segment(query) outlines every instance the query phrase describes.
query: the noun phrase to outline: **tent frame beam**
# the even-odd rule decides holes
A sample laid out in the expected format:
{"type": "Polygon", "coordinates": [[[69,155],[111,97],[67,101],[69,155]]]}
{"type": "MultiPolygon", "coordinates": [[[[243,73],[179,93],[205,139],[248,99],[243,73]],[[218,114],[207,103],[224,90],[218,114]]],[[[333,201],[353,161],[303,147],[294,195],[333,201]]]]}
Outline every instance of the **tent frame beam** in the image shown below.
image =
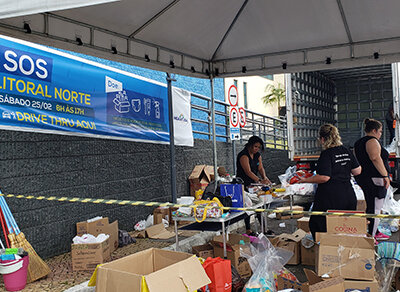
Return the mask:
{"type": "MultiPolygon", "coordinates": [[[[317,67],[321,70],[339,68],[350,61],[356,61],[357,65],[362,66],[365,61],[371,65],[376,64],[387,58],[386,62],[394,61],[400,54],[392,51],[379,52],[380,59],[375,61],[371,54],[365,53],[354,57],[354,48],[380,43],[400,42],[400,36],[371,40],[352,42],[351,30],[347,30],[350,43],[310,47],[298,49],[231,58],[210,60],[199,58],[185,53],[160,46],[138,39],[129,37],[103,28],[94,26],[51,13],[42,13],[45,22],[35,23],[31,25],[33,29],[30,35],[22,28],[25,18],[21,18],[21,25],[0,23],[0,32],[7,35],[69,50],[85,54],[93,55],[96,51],[101,52],[101,57],[138,66],[156,69],[181,74],[208,79],[210,74],[209,68],[220,68],[218,77],[224,77],[236,75],[247,75],[262,74],[267,71],[272,74],[285,72],[277,57],[272,65],[268,65],[268,58],[272,57],[281,56],[283,61],[290,54],[299,53],[303,56],[302,60],[287,63],[288,67],[296,71],[300,70],[304,71],[313,70],[317,67]],[[52,18],[77,26],[77,32],[80,27],[90,31],[86,33],[86,41],[79,47],[75,38],[52,34],[52,18]],[[351,55],[337,59],[332,59],[332,65],[325,65],[325,59],[310,61],[307,57],[309,52],[313,52],[339,48],[349,47],[351,55]],[[126,41],[126,46],[113,55],[110,47],[106,47],[103,43],[97,44],[95,38],[96,31],[106,34],[111,41],[115,38],[126,41]],[[153,49],[153,54],[150,58],[142,53],[135,54],[135,44],[153,49]],[[243,61],[243,67],[247,65],[245,74],[241,71],[242,66],[228,67],[231,61],[239,62],[243,61]],[[164,57],[169,54],[173,54],[170,60],[164,57]],[[246,64],[250,59],[253,63],[250,67],[246,64]],[[61,44],[66,42],[68,46],[61,44]],[[258,58],[259,62],[253,62],[258,58]],[[36,36],[33,40],[31,36],[36,36]],[[174,64],[170,65],[172,60],[174,64]]],[[[346,27],[346,18],[342,14],[342,19],[346,27]]],[[[339,6],[341,4],[340,0],[336,0],[339,6]]],[[[244,1],[242,8],[246,5],[247,1],[244,1]]],[[[235,20],[230,25],[234,26],[235,20]]],[[[224,39],[222,39],[220,45],[223,43],[224,39]]]]}
{"type": "Polygon", "coordinates": [[[180,0],[174,0],[173,2],[168,5],[155,15],[152,17],[144,24],[132,33],[129,37],[129,38],[133,38],[144,29],[149,25],[156,20],[171,8],[177,4],[180,0]]]}

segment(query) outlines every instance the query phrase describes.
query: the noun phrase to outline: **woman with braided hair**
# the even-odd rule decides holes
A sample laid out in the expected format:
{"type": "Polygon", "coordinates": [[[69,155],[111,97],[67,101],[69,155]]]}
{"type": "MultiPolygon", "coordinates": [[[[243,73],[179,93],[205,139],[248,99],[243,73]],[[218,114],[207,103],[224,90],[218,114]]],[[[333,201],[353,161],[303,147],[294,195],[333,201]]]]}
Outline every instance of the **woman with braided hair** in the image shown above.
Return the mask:
{"type": "MultiPolygon", "coordinates": [[[[325,124],[320,127],[319,132],[319,140],[323,149],[317,162],[316,175],[311,177],[301,179],[298,183],[317,183],[318,185],[314,200],[313,211],[342,210],[356,210],[357,204],[357,199],[350,180],[352,175],[359,175],[361,172],[361,168],[357,160],[351,151],[342,145],[341,138],[337,128],[330,124],[325,124]]],[[[315,241],[315,232],[327,232],[326,216],[316,216],[314,215],[310,217],[309,227],[315,241]]]]}

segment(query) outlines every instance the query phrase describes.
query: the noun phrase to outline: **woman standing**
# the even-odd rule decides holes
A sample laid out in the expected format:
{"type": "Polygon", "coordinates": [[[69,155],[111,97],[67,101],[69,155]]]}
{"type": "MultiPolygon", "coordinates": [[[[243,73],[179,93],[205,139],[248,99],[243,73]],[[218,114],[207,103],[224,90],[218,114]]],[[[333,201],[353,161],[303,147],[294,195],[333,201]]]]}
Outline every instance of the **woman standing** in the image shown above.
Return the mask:
{"type": "MultiPolygon", "coordinates": [[[[252,136],[245,145],[244,149],[237,155],[237,171],[236,176],[244,180],[244,185],[246,192],[251,183],[271,184],[271,183],[267,176],[263,167],[261,155],[259,151],[264,149],[264,144],[261,138],[257,136],[252,136]],[[260,173],[261,178],[257,177],[260,173]]],[[[247,235],[252,233],[250,226],[250,217],[245,218],[246,231],[247,235]]],[[[260,221],[261,214],[257,213],[260,221]]]]}
{"type": "MultiPolygon", "coordinates": [[[[357,199],[350,181],[351,174],[356,175],[361,174],[361,168],[357,160],[354,156],[352,152],[342,145],[341,138],[337,128],[330,124],[325,124],[319,128],[319,140],[323,149],[317,162],[316,175],[308,178],[301,179],[298,183],[317,183],[318,185],[314,201],[313,211],[342,210],[356,210],[357,203],[357,199]]],[[[314,239],[316,232],[327,232],[326,216],[316,216],[314,215],[310,217],[309,227],[314,239]]]]}
{"type": "MultiPolygon", "coordinates": [[[[389,165],[388,161],[389,157],[389,153],[382,147],[379,141],[382,134],[382,123],[373,119],[365,119],[364,126],[365,136],[357,141],[354,146],[355,154],[362,167],[362,172],[356,179],[357,182],[361,187],[364,193],[367,206],[366,212],[370,214],[379,214],[383,206],[384,199],[386,195],[386,191],[390,184],[389,173],[389,165]]],[[[377,234],[377,228],[379,224],[379,219],[368,218],[369,223],[368,232],[378,240],[388,239],[390,237],[378,232],[377,234]]]]}

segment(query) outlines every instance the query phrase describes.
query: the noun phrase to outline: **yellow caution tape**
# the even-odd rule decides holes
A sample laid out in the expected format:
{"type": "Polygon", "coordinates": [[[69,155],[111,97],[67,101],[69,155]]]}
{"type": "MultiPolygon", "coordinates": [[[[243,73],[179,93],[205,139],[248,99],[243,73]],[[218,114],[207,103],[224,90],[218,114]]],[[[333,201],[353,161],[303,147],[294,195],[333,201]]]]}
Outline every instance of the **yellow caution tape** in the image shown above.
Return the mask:
{"type": "MultiPolygon", "coordinates": [[[[137,206],[158,207],[158,206],[179,208],[180,207],[186,207],[195,208],[195,205],[187,205],[164,202],[152,202],[109,199],[87,198],[83,198],[73,197],[75,198],[50,196],[51,197],[41,196],[26,195],[4,194],[0,194],[0,195],[8,198],[29,199],[33,199],[45,201],[76,202],[84,203],[128,205],[137,206]]],[[[298,215],[299,214],[307,215],[332,216],[354,217],[369,218],[378,218],[382,219],[386,218],[391,219],[400,219],[400,214],[391,215],[385,214],[376,214],[354,213],[350,213],[314,211],[285,210],[258,208],[253,208],[219,207],[225,211],[233,210],[240,211],[250,211],[264,213],[278,213],[298,215]]]]}

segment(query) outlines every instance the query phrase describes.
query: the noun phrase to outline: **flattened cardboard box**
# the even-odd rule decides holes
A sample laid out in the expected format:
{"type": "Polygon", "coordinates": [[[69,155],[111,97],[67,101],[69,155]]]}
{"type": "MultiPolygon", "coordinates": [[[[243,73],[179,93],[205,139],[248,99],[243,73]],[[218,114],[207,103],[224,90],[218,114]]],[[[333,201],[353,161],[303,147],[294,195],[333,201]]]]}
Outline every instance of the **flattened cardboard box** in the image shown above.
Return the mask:
{"type": "MultiPolygon", "coordinates": [[[[351,217],[331,216],[327,216],[327,233],[336,234],[360,234],[365,235],[367,232],[367,218],[351,217]]],[[[354,212],[356,211],[336,211],[339,212],[354,212]]],[[[336,212],[334,211],[327,211],[330,212],[336,212]]],[[[364,213],[362,212],[356,212],[358,213],[364,213]]]]}
{"type": "Polygon", "coordinates": [[[81,236],[84,234],[90,234],[96,236],[102,233],[110,235],[110,241],[111,253],[118,248],[118,222],[117,220],[110,224],[108,217],[91,222],[84,221],[76,223],[77,232],[77,236],[81,236]]]}
{"type": "Polygon", "coordinates": [[[98,269],[96,284],[96,292],[115,292],[138,291],[144,291],[143,285],[147,285],[148,292],[181,292],[194,291],[210,283],[211,283],[198,259],[193,255],[186,253],[151,248],[125,257],[100,266],[98,269]]]}
{"type": "MultiPolygon", "coordinates": [[[[226,243],[227,253],[227,257],[231,262],[232,264],[237,270],[242,277],[250,277],[252,273],[250,266],[246,258],[240,256],[240,247],[239,243],[241,239],[246,243],[250,242],[249,238],[239,234],[229,234],[226,243]]],[[[223,239],[222,235],[213,237],[215,238],[210,242],[214,249],[214,257],[224,258],[223,249],[223,239]]]]}
{"type": "Polygon", "coordinates": [[[72,244],[71,247],[72,266],[74,271],[94,270],[98,264],[101,264],[109,260],[111,252],[109,243],[111,238],[109,238],[101,243],[85,244],[72,244]]]}
{"type": "Polygon", "coordinates": [[[318,254],[317,267],[318,275],[321,276],[327,273],[330,277],[341,276],[346,279],[363,280],[374,280],[375,266],[375,255],[374,242],[373,238],[353,235],[343,235],[324,233],[320,233],[319,236],[320,244],[318,254]]]}
{"type": "Polygon", "coordinates": [[[300,263],[300,258],[301,260],[300,253],[300,249],[301,241],[306,234],[306,232],[300,229],[297,230],[297,231],[292,234],[287,234],[285,233],[275,237],[271,239],[271,243],[276,247],[279,247],[290,251],[294,253],[292,257],[287,264],[292,265],[296,265],[300,263]]]}

